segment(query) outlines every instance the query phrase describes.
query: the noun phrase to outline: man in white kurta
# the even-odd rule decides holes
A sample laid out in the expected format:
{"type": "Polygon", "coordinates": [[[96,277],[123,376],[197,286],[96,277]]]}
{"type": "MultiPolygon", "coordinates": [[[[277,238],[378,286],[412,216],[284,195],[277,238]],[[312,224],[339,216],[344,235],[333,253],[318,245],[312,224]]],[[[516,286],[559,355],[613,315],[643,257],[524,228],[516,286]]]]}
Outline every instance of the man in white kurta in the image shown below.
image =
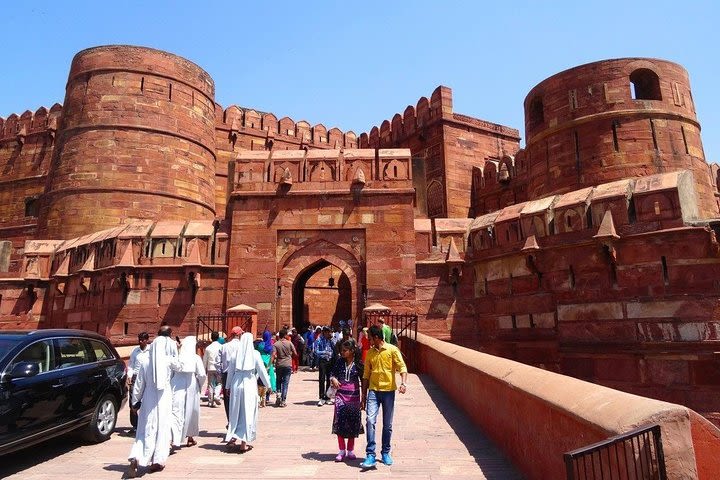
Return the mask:
{"type": "Polygon", "coordinates": [[[173,403],[172,408],[173,419],[171,429],[173,447],[180,447],[187,436],[187,446],[192,446],[196,444],[193,437],[199,435],[200,397],[200,390],[205,381],[205,372],[202,360],[196,352],[196,336],[188,336],[183,339],[179,352],[179,360],[180,366],[179,371],[175,372],[171,381],[173,403]]]}
{"type": "Polygon", "coordinates": [[[135,477],[138,466],[150,466],[150,472],[162,470],[169,455],[171,434],[172,392],[170,384],[172,373],[179,368],[177,344],[171,337],[170,327],[161,327],[157,337],[148,348],[150,354],[145,358],[141,359],[132,394],[131,407],[139,404],[138,421],[136,437],[129,456],[130,466],[128,477],[135,477]]]}
{"type": "Polygon", "coordinates": [[[258,377],[266,387],[270,389],[270,380],[259,352],[254,349],[252,333],[244,333],[241,337],[238,347],[228,359],[228,375],[226,387],[226,394],[230,397],[229,412],[229,425],[225,439],[231,447],[239,440],[241,453],[251,448],[246,444],[255,440],[258,414],[258,399],[257,383],[258,377]]]}

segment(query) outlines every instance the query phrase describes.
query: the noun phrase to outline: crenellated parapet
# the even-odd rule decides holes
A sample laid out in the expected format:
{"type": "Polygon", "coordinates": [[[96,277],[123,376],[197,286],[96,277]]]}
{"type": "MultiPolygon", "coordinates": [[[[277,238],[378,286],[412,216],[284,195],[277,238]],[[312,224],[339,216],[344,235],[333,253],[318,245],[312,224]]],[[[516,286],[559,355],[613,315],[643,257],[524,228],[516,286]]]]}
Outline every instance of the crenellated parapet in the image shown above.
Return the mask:
{"type": "Polygon", "coordinates": [[[312,125],[305,120],[295,121],[288,117],[277,118],[274,114],[232,105],[223,110],[220,105],[216,105],[216,130],[226,131],[229,138],[242,134],[250,135],[267,139],[270,148],[276,139],[291,144],[297,144],[299,148],[327,148],[331,149],[350,148],[357,148],[358,142],[356,134],[352,131],[344,132],[336,127],[329,129],[322,124],[312,125]]]}
{"type": "Polygon", "coordinates": [[[444,121],[463,125],[470,128],[512,139],[519,140],[519,131],[511,128],[465,115],[454,113],[453,106],[452,90],[445,86],[438,86],[429,97],[421,97],[415,106],[408,105],[402,114],[398,113],[389,120],[385,120],[378,126],[372,127],[368,133],[362,133],[359,138],[359,148],[390,148],[416,135],[427,136],[427,128],[440,121],[444,121]]]}
{"type": "Polygon", "coordinates": [[[49,110],[43,106],[39,108],[34,112],[27,110],[19,116],[13,113],[6,118],[0,117],[0,143],[11,142],[16,142],[23,144],[27,136],[48,134],[53,140],[56,134],[62,113],[62,106],[56,102],[49,110]]]}

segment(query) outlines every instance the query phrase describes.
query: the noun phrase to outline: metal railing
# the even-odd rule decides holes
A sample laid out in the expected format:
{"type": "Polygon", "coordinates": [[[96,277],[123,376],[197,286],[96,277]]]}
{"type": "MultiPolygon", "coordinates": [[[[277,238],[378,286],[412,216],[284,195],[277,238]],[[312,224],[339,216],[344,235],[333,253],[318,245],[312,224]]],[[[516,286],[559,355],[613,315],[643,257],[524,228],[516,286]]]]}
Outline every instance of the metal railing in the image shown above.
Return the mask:
{"type": "Polygon", "coordinates": [[[661,437],[661,429],[659,425],[654,425],[639,428],[591,445],[574,450],[563,455],[566,467],[567,480],[667,480],[661,437]]]}
{"type": "Polygon", "coordinates": [[[196,336],[198,344],[198,348],[203,348],[211,342],[210,337],[212,332],[223,332],[226,334],[236,326],[240,326],[245,331],[251,331],[252,325],[252,316],[248,314],[226,314],[206,315],[201,315],[197,317],[196,326],[196,336]]]}
{"type": "Polygon", "coordinates": [[[410,371],[416,371],[416,360],[415,343],[417,339],[418,316],[415,314],[389,314],[384,316],[386,321],[398,339],[404,336],[412,341],[412,345],[408,345],[407,348],[402,348],[407,366],[410,371]]]}

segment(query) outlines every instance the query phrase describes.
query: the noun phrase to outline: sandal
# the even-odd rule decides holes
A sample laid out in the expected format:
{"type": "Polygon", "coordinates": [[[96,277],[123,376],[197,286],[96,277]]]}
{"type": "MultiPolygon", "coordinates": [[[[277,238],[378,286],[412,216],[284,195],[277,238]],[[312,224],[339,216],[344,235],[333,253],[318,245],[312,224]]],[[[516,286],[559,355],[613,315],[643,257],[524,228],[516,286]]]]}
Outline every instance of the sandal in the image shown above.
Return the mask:
{"type": "Polygon", "coordinates": [[[188,439],[186,446],[189,447],[191,447],[197,445],[197,441],[196,441],[193,439],[188,439]]]}
{"type": "Polygon", "coordinates": [[[136,459],[132,459],[130,462],[130,465],[126,475],[126,478],[135,478],[137,477],[138,469],[138,463],[136,459]]]}

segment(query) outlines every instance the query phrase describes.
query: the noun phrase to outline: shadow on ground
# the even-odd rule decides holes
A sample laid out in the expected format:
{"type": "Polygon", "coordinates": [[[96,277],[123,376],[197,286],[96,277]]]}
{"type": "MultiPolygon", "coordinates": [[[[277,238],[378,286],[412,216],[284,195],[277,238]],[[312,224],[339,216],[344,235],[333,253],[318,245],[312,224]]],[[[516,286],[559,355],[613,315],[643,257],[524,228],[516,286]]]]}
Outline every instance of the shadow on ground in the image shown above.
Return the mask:
{"type": "MultiPolygon", "coordinates": [[[[481,468],[487,480],[508,480],[507,472],[496,473],[496,469],[499,459],[503,459],[508,465],[512,464],[502,451],[497,448],[494,444],[490,444],[489,437],[469,419],[467,415],[459,409],[431,378],[426,375],[418,375],[419,379],[433,402],[445,419],[457,437],[461,441],[475,461],[481,468]]],[[[520,480],[524,478],[518,473],[514,479],[520,480]]]]}
{"type": "Polygon", "coordinates": [[[87,444],[78,432],[65,434],[40,444],[42,448],[29,447],[1,457],[0,462],[0,478],[5,478],[61,455],[65,454],[83,445],[87,444]]]}

